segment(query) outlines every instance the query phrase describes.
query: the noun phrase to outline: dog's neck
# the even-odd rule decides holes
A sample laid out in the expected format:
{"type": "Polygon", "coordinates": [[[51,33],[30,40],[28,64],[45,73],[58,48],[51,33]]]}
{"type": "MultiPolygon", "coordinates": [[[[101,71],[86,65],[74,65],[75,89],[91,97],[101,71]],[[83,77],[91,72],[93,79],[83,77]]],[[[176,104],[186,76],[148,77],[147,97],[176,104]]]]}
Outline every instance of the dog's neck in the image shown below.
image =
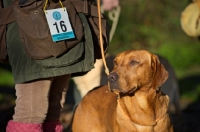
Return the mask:
{"type": "Polygon", "coordinates": [[[125,120],[129,120],[131,122],[135,123],[136,125],[147,126],[152,126],[156,125],[157,121],[165,116],[167,112],[169,99],[165,99],[168,98],[160,91],[150,90],[152,91],[148,91],[148,93],[145,91],[138,91],[133,95],[135,96],[129,96],[119,97],[118,100],[117,111],[119,112],[118,114],[119,116],[123,116],[125,120]]]}

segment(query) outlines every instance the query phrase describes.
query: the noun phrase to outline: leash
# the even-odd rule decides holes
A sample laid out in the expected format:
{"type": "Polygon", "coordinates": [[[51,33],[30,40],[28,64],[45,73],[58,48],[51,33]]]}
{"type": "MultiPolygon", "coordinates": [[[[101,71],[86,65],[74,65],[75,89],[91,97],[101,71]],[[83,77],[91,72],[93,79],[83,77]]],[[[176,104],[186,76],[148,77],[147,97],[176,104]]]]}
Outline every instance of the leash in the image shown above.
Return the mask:
{"type": "Polygon", "coordinates": [[[98,8],[98,14],[99,18],[98,16],[99,24],[99,30],[100,34],[99,32],[100,36],[99,35],[100,39],[100,45],[102,57],[103,63],[105,68],[105,72],[108,76],[109,74],[109,70],[106,63],[104,51],[103,46],[102,32],[102,28],[101,15],[100,4],[100,0],[98,0],[97,6],[98,8]]]}

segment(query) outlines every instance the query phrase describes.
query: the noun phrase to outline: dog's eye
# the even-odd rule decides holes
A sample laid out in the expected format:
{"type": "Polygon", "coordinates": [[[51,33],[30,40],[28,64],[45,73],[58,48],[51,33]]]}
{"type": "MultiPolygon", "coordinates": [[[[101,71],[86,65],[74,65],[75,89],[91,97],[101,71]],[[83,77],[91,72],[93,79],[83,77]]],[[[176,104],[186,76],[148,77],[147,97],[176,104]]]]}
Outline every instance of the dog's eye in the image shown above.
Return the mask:
{"type": "Polygon", "coordinates": [[[139,63],[138,61],[132,60],[130,62],[131,67],[132,66],[133,66],[139,63]]]}

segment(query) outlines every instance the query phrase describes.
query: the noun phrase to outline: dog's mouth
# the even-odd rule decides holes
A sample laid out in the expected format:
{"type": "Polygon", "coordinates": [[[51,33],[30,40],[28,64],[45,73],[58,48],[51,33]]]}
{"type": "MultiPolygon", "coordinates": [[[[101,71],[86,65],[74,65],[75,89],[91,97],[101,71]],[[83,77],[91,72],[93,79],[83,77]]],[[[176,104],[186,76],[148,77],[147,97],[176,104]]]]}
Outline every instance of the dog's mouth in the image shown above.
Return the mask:
{"type": "Polygon", "coordinates": [[[108,86],[109,86],[109,90],[112,92],[116,93],[117,94],[121,92],[122,90],[119,86],[118,88],[118,84],[114,83],[109,83],[108,86]]]}
{"type": "Polygon", "coordinates": [[[109,85],[109,89],[112,93],[113,92],[117,94],[126,95],[134,95],[134,94],[138,89],[135,87],[134,87],[129,90],[124,90],[115,83],[109,83],[108,87],[109,85]]]}

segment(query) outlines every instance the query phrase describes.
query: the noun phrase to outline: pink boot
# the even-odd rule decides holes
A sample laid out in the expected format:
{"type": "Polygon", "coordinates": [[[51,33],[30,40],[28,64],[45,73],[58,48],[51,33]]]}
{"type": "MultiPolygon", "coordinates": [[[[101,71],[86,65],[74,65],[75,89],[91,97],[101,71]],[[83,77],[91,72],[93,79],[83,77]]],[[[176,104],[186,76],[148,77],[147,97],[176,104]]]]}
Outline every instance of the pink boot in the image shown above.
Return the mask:
{"type": "Polygon", "coordinates": [[[6,132],[43,132],[42,128],[42,124],[35,124],[29,123],[15,122],[11,120],[8,122],[8,124],[6,128],[6,132]]]}
{"type": "Polygon", "coordinates": [[[60,122],[61,121],[57,121],[55,122],[47,122],[43,123],[43,131],[46,132],[63,132],[63,127],[60,122]]]}

